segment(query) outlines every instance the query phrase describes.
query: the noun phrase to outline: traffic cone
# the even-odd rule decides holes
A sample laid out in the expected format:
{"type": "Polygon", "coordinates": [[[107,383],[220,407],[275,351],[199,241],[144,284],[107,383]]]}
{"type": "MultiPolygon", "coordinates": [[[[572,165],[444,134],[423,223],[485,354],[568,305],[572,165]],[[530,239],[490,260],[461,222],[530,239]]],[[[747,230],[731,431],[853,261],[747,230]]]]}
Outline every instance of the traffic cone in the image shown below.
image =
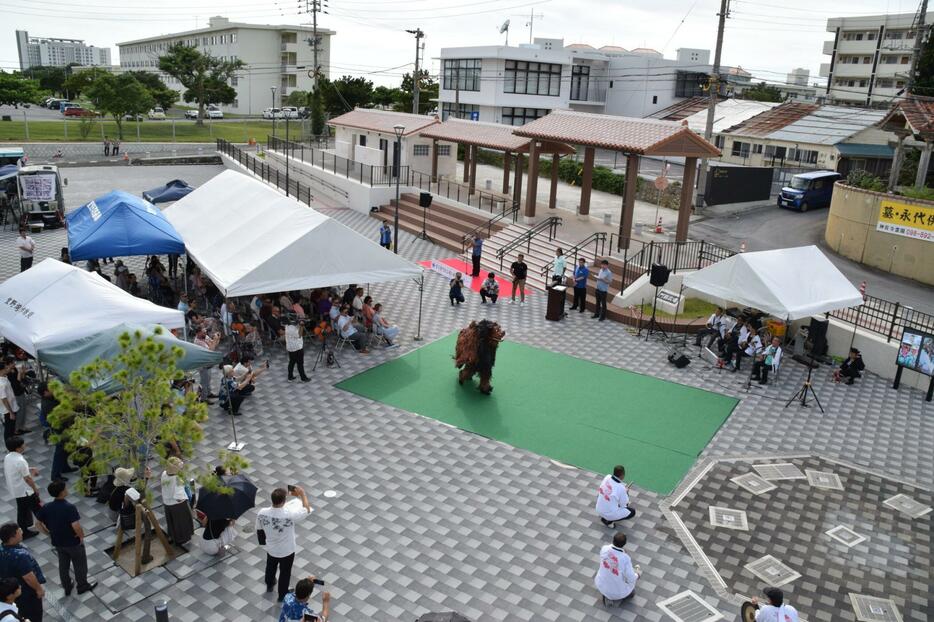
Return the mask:
{"type": "Polygon", "coordinates": [[[742,242],[741,242],[739,250],[740,253],[744,253],[746,250],[746,242],[744,241],[742,242]]]}
{"type": "Polygon", "coordinates": [[[655,228],[655,233],[663,233],[662,220],[661,216],[659,218],[655,228]]]}

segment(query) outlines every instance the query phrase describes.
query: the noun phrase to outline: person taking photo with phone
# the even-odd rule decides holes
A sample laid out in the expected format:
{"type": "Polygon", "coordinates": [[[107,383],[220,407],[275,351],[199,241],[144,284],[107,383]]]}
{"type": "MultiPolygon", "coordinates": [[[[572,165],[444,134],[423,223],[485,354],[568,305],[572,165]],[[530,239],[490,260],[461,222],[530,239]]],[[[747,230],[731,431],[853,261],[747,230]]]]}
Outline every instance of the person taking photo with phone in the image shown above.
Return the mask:
{"type": "Polygon", "coordinates": [[[296,547],[295,524],[313,512],[306,494],[300,486],[290,486],[288,492],[282,488],[275,488],[271,494],[272,506],[259,510],[256,520],[256,530],[259,544],[263,546],[267,554],[265,572],[266,592],[272,592],[277,583],[278,570],[278,601],[282,602],[289,590],[292,566],[294,562],[296,547]],[[294,498],[286,502],[288,493],[294,498]]]}

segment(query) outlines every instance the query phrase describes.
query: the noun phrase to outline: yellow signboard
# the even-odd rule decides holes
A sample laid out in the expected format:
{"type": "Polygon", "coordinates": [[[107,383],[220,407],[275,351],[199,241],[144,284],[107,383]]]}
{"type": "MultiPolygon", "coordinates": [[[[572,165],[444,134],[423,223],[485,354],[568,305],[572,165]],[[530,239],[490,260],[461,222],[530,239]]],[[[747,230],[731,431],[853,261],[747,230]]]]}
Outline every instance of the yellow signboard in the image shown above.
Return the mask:
{"type": "Polygon", "coordinates": [[[877,231],[928,241],[934,242],[934,207],[908,204],[886,199],[881,202],[877,227],[877,231]]]}

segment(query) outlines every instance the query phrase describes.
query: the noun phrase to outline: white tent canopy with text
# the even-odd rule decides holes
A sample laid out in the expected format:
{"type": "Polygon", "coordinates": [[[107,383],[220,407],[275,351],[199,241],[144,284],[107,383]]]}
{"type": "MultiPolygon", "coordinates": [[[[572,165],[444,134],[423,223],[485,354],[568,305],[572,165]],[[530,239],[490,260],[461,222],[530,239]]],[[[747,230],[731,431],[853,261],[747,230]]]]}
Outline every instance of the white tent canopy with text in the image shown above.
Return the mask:
{"type": "Polygon", "coordinates": [[[314,288],[353,283],[373,283],[421,277],[422,271],[420,267],[387,250],[331,218],[299,203],[266,184],[241,173],[227,170],[164,210],[165,215],[184,240],[190,257],[227,297],[243,296],[314,288]]]}
{"type": "Polygon", "coordinates": [[[184,327],[184,316],[179,310],[162,307],[128,293],[98,275],[48,257],[31,268],[8,279],[0,285],[0,335],[35,357],[39,349],[63,344],[98,333],[123,323],[158,324],[170,329],[184,327]]]}
{"type": "Polygon", "coordinates": [[[839,309],[861,305],[863,301],[862,295],[819,249],[811,246],[756,252],[740,253],[695,272],[685,275],[683,282],[685,288],[760,310],[787,321],[795,320],[839,309]]]}

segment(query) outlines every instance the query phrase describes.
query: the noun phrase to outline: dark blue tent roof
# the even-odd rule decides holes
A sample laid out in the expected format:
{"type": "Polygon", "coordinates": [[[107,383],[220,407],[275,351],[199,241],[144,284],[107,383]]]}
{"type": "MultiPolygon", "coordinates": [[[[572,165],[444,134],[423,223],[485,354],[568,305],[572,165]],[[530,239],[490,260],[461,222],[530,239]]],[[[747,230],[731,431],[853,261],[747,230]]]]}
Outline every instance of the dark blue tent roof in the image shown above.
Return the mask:
{"type": "Polygon", "coordinates": [[[155,204],[165,202],[175,201],[185,196],[195,189],[183,180],[175,179],[159,187],[143,192],[143,198],[155,204]]]}
{"type": "Polygon", "coordinates": [[[186,251],[182,239],[158,208],[143,199],[122,191],[113,191],[73,211],[66,216],[70,254],[72,261],[91,259],[140,255],[182,254],[186,251]]]}

